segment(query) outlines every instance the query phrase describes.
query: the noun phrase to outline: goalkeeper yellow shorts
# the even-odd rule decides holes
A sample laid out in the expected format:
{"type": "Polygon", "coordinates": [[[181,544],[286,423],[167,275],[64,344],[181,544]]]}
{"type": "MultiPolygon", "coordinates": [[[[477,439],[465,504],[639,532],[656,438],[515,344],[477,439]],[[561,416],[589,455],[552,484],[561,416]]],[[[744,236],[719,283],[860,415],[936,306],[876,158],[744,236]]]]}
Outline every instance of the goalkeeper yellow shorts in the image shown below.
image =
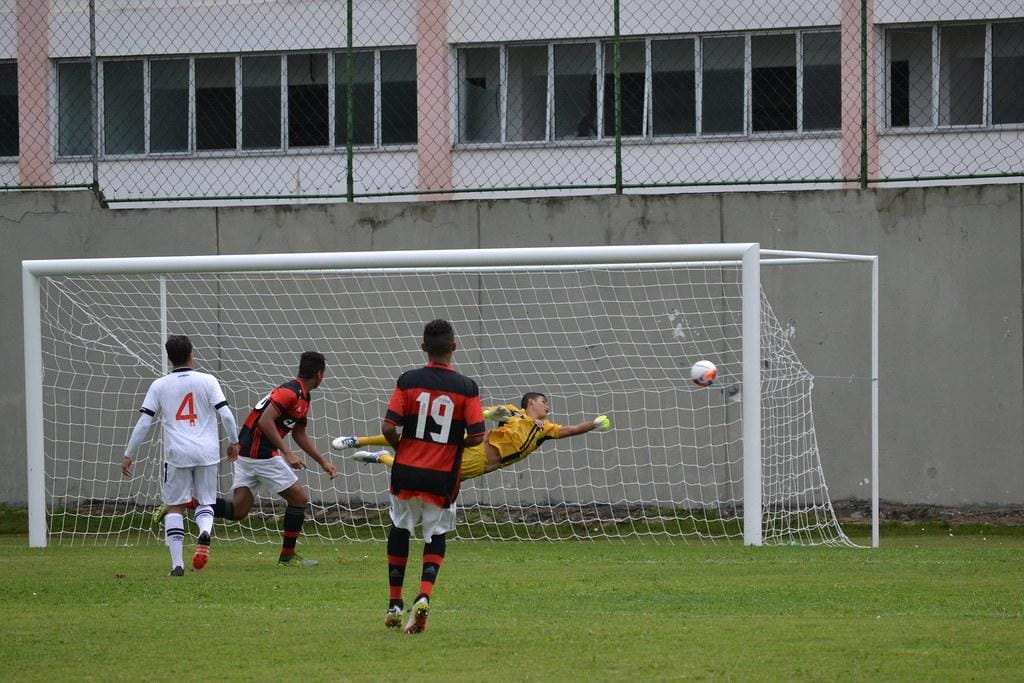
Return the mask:
{"type": "Polygon", "coordinates": [[[462,455],[461,470],[461,479],[464,480],[472,479],[483,475],[486,471],[486,464],[485,445],[483,443],[473,446],[464,448],[462,455]]]}

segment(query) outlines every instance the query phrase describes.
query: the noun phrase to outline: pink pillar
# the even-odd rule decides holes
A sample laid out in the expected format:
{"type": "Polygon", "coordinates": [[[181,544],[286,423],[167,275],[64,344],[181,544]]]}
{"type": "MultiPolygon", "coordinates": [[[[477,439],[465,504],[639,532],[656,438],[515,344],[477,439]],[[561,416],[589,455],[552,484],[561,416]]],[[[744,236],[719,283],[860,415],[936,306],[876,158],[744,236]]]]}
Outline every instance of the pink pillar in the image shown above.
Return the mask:
{"type": "Polygon", "coordinates": [[[53,160],[50,124],[50,99],[52,71],[49,55],[51,24],[51,0],[17,0],[17,41],[19,136],[20,153],[19,164],[19,183],[25,186],[45,186],[53,184],[53,160]]]}
{"type": "MultiPolygon", "coordinates": [[[[862,145],[861,122],[862,113],[861,104],[861,0],[840,0],[841,24],[842,133],[840,155],[840,169],[843,178],[859,178],[861,173],[861,153],[862,145]]],[[[877,118],[879,113],[876,104],[877,57],[876,34],[874,28],[874,0],[867,0],[867,154],[868,178],[876,178],[878,174],[877,118]]],[[[851,182],[850,187],[858,186],[851,182]]]]}
{"type": "MultiPolygon", "coordinates": [[[[451,0],[418,0],[417,58],[417,97],[418,143],[417,148],[418,190],[448,190],[452,188],[453,166],[451,146],[450,99],[448,27],[451,0]]],[[[451,199],[448,194],[423,194],[420,199],[432,200],[451,199]]]]}

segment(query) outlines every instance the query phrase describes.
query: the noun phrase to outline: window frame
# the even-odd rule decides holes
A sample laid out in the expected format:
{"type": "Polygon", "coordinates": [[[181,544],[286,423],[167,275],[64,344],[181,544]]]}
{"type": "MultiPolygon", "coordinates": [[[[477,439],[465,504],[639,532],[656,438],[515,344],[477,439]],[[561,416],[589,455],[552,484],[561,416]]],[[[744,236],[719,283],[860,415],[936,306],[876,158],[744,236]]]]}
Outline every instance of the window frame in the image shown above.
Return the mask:
{"type": "MultiPolygon", "coordinates": [[[[16,78],[15,89],[15,94],[16,108],[19,115],[20,122],[20,94],[18,86],[17,77],[19,72],[17,59],[0,59],[0,65],[14,65],[16,78]]],[[[20,138],[18,144],[18,153],[12,156],[0,155],[0,163],[9,163],[18,162],[20,158],[20,138]]],[[[20,129],[18,132],[20,137],[20,129]]]]}
{"type": "Polygon", "coordinates": [[[877,27],[881,34],[881,84],[879,89],[884,97],[884,104],[878,127],[879,133],[889,135],[915,135],[954,132],[993,132],[1024,129],[1024,121],[1000,124],[994,123],[994,98],[993,65],[994,60],[993,27],[998,24],[1024,23],[1024,18],[1013,18],[987,21],[971,20],[944,22],[919,22],[903,24],[889,24],[877,27]],[[984,27],[984,57],[982,95],[982,111],[981,124],[940,124],[941,46],[942,27],[956,27],[980,26],[984,27]],[[891,113],[892,84],[890,74],[891,55],[889,36],[890,32],[909,29],[931,29],[931,79],[930,124],[926,126],[893,126],[891,113]]]}

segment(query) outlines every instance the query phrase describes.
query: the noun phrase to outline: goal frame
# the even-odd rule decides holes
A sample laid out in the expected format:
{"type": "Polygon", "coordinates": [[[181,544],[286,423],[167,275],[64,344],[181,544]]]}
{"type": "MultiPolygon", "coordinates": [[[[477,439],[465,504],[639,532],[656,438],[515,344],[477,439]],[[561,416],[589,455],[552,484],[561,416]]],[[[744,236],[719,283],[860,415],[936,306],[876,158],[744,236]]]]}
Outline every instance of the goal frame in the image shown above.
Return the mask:
{"type": "MultiPolygon", "coordinates": [[[[561,267],[613,265],[620,267],[718,265],[739,266],[741,275],[742,301],[743,463],[743,537],[745,545],[762,546],[761,405],[761,266],[794,265],[843,262],[871,264],[871,501],[872,547],[878,547],[878,319],[879,273],[877,255],[762,249],[759,243],[686,244],[388,251],[33,260],[22,261],[27,469],[30,548],[47,546],[41,303],[40,278],[50,276],[101,274],[137,274],[329,270],[392,271],[441,269],[445,270],[523,267],[561,267]]],[[[161,281],[162,301],[165,289],[161,281]]]]}

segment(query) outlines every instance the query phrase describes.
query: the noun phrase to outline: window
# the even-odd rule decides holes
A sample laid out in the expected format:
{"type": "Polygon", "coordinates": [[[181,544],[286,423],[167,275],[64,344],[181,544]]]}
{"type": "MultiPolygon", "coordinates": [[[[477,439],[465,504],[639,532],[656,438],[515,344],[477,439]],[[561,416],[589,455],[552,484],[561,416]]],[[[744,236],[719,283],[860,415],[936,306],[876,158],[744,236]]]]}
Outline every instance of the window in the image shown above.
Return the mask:
{"type": "MultiPolygon", "coordinates": [[[[644,134],[645,67],[645,43],[637,41],[620,42],[620,45],[621,136],[640,136],[644,134]]],[[[614,47],[613,42],[604,44],[604,109],[603,127],[605,137],[613,137],[615,133],[614,47]]]]}
{"type": "Polygon", "coordinates": [[[288,77],[288,146],[293,147],[320,147],[329,145],[329,114],[328,63],[326,54],[288,55],[287,61],[288,77]]]}
{"type": "Polygon", "coordinates": [[[932,28],[892,30],[887,32],[888,43],[887,47],[889,82],[889,126],[894,127],[919,127],[932,125],[932,28]]]}
{"type": "MultiPolygon", "coordinates": [[[[352,86],[353,100],[353,135],[352,144],[357,145],[374,145],[374,113],[375,105],[374,52],[356,52],[353,56],[353,81],[352,86]]],[[[335,57],[335,82],[336,86],[335,107],[335,144],[339,146],[347,145],[347,90],[346,85],[347,63],[347,53],[337,53],[335,57]]]]}
{"type": "Polygon", "coordinates": [[[939,73],[939,125],[980,125],[984,123],[984,99],[985,25],[969,26],[943,27],[939,30],[941,51],[939,73]]]}
{"type": "Polygon", "coordinates": [[[63,156],[74,156],[91,155],[93,151],[93,134],[91,110],[91,68],[89,62],[67,62],[58,64],[58,155],[63,156]]]}
{"type": "Polygon", "coordinates": [[[702,40],[702,132],[711,134],[744,133],[744,37],[722,37],[720,38],[706,38],[702,40]]]}
{"type": "Polygon", "coordinates": [[[389,50],[380,52],[381,88],[381,143],[385,145],[390,144],[415,144],[417,138],[416,50],[389,50]]]}
{"type": "Polygon", "coordinates": [[[597,134],[597,93],[596,89],[595,54],[596,44],[555,44],[554,51],[554,130],[556,139],[595,138],[597,134]]]}
{"type": "Polygon", "coordinates": [[[19,125],[17,67],[17,63],[0,63],[0,157],[8,157],[19,156],[19,125]]]}
{"type": "Polygon", "coordinates": [[[233,149],[237,147],[235,121],[236,112],[235,99],[235,60],[231,58],[205,58],[195,60],[196,96],[196,145],[199,150],[233,149]]]}
{"type": "Polygon", "coordinates": [[[756,132],[795,131],[797,127],[797,96],[796,43],[794,34],[756,35],[751,37],[751,129],[756,132]]]}
{"type": "Polygon", "coordinates": [[[681,135],[696,133],[696,93],[694,40],[690,39],[658,40],[651,42],[652,60],[652,114],[654,135],[681,135]]]}
{"type": "Polygon", "coordinates": [[[281,61],[279,56],[262,56],[242,58],[242,149],[268,149],[281,148],[281,61]]]}
{"type": "Polygon", "coordinates": [[[532,46],[511,46],[507,48],[508,71],[507,118],[506,133],[508,141],[543,141],[547,136],[548,50],[547,45],[534,45],[532,46]]]}
{"type": "Polygon", "coordinates": [[[103,63],[103,88],[104,150],[105,154],[140,154],[145,152],[144,119],[144,99],[143,60],[131,61],[107,61],[103,63]]]}
{"type": "Polygon", "coordinates": [[[998,23],[992,25],[992,123],[999,124],[1024,123],[1024,23],[998,23]]]}
{"type": "Polygon", "coordinates": [[[175,152],[187,152],[189,145],[189,121],[188,117],[189,97],[189,62],[185,59],[150,61],[150,151],[158,153],[175,152]]]}
{"type": "Polygon", "coordinates": [[[832,130],[841,128],[841,108],[840,36],[839,32],[825,32],[821,33],[806,33],[802,35],[803,58],[803,91],[802,95],[803,117],[803,130],[809,131],[832,130]]]}
{"type": "Polygon", "coordinates": [[[460,140],[466,142],[499,142],[501,133],[500,128],[500,48],[496,47],[466,49],[460,50],[460,66],[461,70],[459,82],[460,122],[460,140]]]}

